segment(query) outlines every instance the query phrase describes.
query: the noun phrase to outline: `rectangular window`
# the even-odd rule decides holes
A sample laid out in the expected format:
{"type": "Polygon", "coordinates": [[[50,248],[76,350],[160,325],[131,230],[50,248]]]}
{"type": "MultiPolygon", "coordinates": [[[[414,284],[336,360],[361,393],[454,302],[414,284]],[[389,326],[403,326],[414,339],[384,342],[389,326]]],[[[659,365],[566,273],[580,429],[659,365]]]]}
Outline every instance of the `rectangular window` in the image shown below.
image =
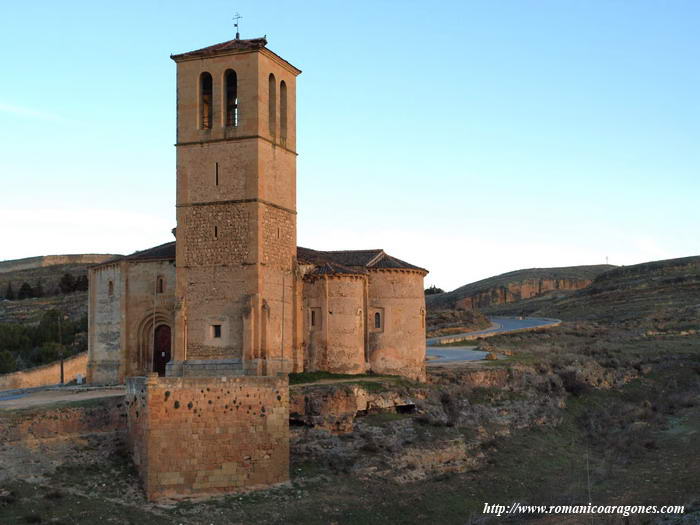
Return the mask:
{"type": "Polygon", "coordinates": [[[222,329],[222,325],[212,325],[212,337],[215,338],[221,338],[222,329]]]}
{"type": "Polygon", "coordinates": [[[219,164],[217,161],[215,164],[215,185],[218,186],[219,184],[219,164]]]}
{"type": "Polygon", "coordinates": [[[309,319],[309,326],[310,330],[316,330],[320,328],[321,322],[321,308],[310,308],[309,319]]]}

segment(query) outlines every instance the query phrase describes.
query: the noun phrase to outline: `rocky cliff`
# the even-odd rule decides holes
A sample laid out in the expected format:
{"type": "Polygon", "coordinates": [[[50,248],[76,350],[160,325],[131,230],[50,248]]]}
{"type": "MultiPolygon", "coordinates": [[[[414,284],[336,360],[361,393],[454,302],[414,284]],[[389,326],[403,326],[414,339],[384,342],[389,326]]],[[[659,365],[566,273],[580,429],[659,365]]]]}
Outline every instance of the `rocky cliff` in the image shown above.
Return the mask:
{"type": "Polygon", "coordinates": [[[594,278],[606,271],[616,267],[608,265],[596,265],[540,269],[540,268],[520,270],[500,275],[465,285],[450,292],[426,296],[426,302],[429,310],[448,309],[455,308],[469,310],[484,309],[494,305],[506,304],[536,297],[555,291],[568,292],[582,289],[590,285],[594,278]]]}

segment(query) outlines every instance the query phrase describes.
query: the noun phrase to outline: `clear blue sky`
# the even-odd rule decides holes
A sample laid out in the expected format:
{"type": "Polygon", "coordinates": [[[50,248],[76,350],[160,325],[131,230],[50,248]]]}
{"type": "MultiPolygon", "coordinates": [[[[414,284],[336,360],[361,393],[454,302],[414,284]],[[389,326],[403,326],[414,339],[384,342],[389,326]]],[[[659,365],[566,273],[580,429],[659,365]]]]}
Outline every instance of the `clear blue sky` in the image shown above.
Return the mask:
{"type": "Polygon", "coordinates": [[[175,156],[175,65],[168,56],[233,38],[232,14],[240,11],[242,37],[268,36],[269,47],[304,71],[298,80],[298,244],[320,249],[384,248],[391,253],[432,270],[426,282],[450,289],[480,278],[520,268],[602,263],[625,264],[697,254],[700,219],[700,1],[526,1],[464,1],[432,3],[406,1],[326,2],[317,1],[225,2],[15,2],[4,5],[0,33],[3,58],[0,88],[0,173],[3,191],[0,212],[0,260],[52,253],[109,252],[128,253],[170,240],[174,224],[175,156]]]}

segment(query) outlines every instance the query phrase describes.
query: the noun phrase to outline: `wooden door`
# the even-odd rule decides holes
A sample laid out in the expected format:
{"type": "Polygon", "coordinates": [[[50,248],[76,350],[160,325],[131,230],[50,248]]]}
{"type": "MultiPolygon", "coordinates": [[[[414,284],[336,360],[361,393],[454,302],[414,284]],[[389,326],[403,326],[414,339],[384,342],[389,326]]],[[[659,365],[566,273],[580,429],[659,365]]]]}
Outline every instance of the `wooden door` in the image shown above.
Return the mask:
{"type": "Polygon", "coordinates": [[[166,364],[171,360],[171,330],[169,326],[165,325],[160,325],[156,327],[154,338],[153,367],[153,372],[157,372],[161,376],[165,376],[166,364]]]}

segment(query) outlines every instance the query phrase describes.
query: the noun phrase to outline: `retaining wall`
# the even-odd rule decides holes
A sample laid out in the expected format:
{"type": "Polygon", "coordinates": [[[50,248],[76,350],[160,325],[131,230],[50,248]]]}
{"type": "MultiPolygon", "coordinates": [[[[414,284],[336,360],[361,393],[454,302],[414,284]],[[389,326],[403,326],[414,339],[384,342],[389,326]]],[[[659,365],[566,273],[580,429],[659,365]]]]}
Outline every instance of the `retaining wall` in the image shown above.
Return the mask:
{"type": "MultiPolygon", "coordinates": [[[[48,364],[12,373],[0,375],[0,391],[54,385],[60,384],[61,372],[60,360],[48,364]]],[[[86,376],[88,353],[84,352],[64,359],[64,383],[74,381],[79,373],[85,378],[86,376]]]]}

